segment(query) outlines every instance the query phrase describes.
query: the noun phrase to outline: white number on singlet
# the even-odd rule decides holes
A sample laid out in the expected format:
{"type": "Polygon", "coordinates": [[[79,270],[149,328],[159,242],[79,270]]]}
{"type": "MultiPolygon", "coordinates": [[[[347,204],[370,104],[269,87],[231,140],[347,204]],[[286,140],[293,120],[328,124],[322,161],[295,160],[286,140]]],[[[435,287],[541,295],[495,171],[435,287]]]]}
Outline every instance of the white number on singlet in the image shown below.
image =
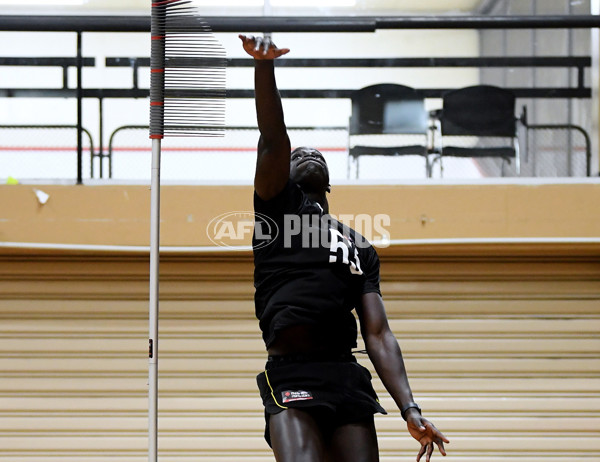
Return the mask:
{"type": "Polygon", "coordinates": [[[352,274],[362,275],[363,273],[360,266],[360,262],[357,248],[350,243],[350,241],[337,230],[329,228],[330,236],[330,241],[331,243],[329,261],[331,263],[340,263],[340,256],[338,251],[341,250],[341,263],[348,265],[352,274]],[[351,251],[353,255],[349,255],[351,251]]]}

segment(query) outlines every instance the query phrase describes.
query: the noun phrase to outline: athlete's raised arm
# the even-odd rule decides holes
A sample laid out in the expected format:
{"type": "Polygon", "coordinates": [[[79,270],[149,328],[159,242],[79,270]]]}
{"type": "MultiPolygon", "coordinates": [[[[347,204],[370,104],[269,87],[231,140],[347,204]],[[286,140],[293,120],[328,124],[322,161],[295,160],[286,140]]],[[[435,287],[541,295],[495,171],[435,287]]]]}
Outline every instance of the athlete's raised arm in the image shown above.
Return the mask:
{"type": "Polygon", "coordinates": [[[255,68],[255,100],[258,126],[260,133],[254,182],[255,190],[259,197],[265,200],[271,199],[281,191],[289,178],[290,166],[290,143],[285,124],[281,99],[276,84],[273,60],[289,52],[289,49],[280,49],[268,38],[257,38],[250,36],[239,35],[245,51],[254,58],[255,68]]]}

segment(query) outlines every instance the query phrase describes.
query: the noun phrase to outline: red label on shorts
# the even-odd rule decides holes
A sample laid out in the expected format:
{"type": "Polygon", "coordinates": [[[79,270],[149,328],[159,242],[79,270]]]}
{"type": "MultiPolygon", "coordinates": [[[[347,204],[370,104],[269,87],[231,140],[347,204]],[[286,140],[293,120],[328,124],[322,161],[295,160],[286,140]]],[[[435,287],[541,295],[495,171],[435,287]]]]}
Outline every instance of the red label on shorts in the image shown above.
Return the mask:
{"type": "Polygon", "coordinates": [[[314,398],[310,392],[306,391],[298,390],[300,391],[286,391],[282,392],[282,402],[287,403],[297,401],[307,400],[311,400],[314,398]]]}

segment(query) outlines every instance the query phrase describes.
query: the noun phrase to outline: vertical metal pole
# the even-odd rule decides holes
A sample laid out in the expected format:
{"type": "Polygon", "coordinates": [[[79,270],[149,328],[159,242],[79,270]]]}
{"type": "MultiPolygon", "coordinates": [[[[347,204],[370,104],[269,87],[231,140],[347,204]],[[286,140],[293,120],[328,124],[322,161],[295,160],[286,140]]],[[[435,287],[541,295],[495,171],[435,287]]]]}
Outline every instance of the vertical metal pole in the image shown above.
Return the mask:
{"type": "MultiPolygon", "coordinates": [[[[528,150],[528,158],[531,159],[531,174],[533,177],[537,177],[538,153],[539,144],[538,141],[538,135],[534,130],[533,135],[533,155],[530,155],[528,150]]],[[[538,45],[537,47],[538,34],[537,29],[532,29],[531,54],[533,57],[537,57],[538,53],[538,45]]],[[[532,101],[532,119],[533,123],[539,123],[539,107],[538,100],[534,98],[532,101]]],[[[536,66],[532,70],[532,86],[535,88],[538,84],[538,70],[536,66]]],[[[531,15],[533,16],[537,15],[538,8],[537,7],[537,0],[533,0],[531,7],[531,15]]]]}
{"type": "Polygon", "coordinates": [[[112,138],[114,134],[114,131],[111,135],[109,139],[107,155],[108,159],[108,178],[112,179],[112,138]]]}
{"type": "Polygon", "coordinates": [[[82,144],[83,140],[82,119],[82,101],[83,97],[82,80],[82,70],[83,66],[82,51],[82,34],[80,30],[77,33],[77,106],[77,184],[82,184],[82,161],[83,155],[82,144]]]}
{"type": "MultiPolygon", "coordinates": [[[[267,17],[270,16],[272,11],[271,8],[270,0],[263,0],[263,16],[267,17]]],[[[272,35],[271,32],[265,32],[264,35],[265,38],[271,38],[272,35]]]]}
{"type": "MultiPolygon", "coordinates": [[[[501,30],[502,38],[502,45],[501,56],[509,56],[508,45],[508,36],[509,32],[505,29],[501,30]]],[[[508,73],[513,69],[502,69],[502,85],[504,88],[508,87],[508,73]]],[[[481,33],[485,31],[480,31],[481,33]]]]}
{"type": "Polygon", "coordinates": [[[159,316],[159,246],[160,224],[160,169],[161,139],[152,139],[152,163],[151,186],[151,216],[150,223],[151,227],[150,238],[150,282],[149,305],[149,420],[149,462],[156,462],[158,453],[158,338],[159,316]]]}
{"type": "MultiPolygon", "coordinates": [[[[567,155],[566,164],[567,176],[569,177],[573,176],[573,138],[571,130],[567,130],[567,155]]],[[[567,56],[572,57],[574,53],[573,38],[574,33],[573,29],[567,29],[567,56]]],[[[567,109],[567,124],[569,125],[574,124],[573,117],[575,100],[568,100],[567,109]]],[[[567,87],[573,87],[573,73],[578,71],[571,68],[566,68],[567,76],[567,87]]],[[[567,8],[566,15],[573,15],[572,5],[569,1],[567,8]]]]}
{"type": "Polygon", "coordinates": [[[104,170],[103,165],[104,161],[103,142],[103,99],[101,96],[98,100],[99,106],[99,139],[98,158],[100,163],[99,166],[99,177],[104,179],[104,170]]]}
{"type": "MultiPolygon", "coordinates": [[[[600,157],[598,151],[600,144],[600,126],[600,92],[599,88],[600,84],[600,30],[597,28],[591,28],[591,53],[592,57],[591,72],[591,86],[592,90],[591,111],[591,134],[590,132],[592,157],[591,164],[591,176],[598,176],[600,168],[600,157]]],[[[596,15],[600,15],[600,0],[591,0],[591,14],[596,15]]]]}

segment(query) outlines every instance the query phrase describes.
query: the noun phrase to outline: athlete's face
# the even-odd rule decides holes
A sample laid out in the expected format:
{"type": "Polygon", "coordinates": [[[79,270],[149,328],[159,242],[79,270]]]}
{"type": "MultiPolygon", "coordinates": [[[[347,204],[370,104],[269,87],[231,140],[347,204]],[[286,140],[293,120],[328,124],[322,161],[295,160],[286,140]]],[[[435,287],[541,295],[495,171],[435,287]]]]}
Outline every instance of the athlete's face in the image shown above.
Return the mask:
{"type": "Polygon", "coordinates": [[[329,190],[329,173],[327,164],[323,156],[318,150],[307,147],[298,147],[291,153],[290,164],[290,179],[299,185],[307,193],[322,193],[329,190]]]}

